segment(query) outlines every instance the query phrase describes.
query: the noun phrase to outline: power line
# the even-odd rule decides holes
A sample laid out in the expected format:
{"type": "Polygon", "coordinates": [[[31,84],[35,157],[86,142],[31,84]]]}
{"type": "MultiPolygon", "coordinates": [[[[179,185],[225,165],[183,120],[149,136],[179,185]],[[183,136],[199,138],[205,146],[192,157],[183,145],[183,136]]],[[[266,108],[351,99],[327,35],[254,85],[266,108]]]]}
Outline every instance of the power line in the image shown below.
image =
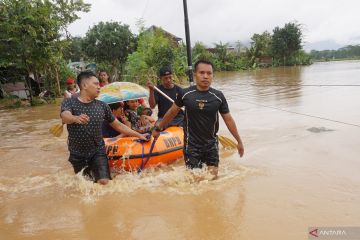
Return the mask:
{"type": "Polygon", "coordinates": [[[360,85],[356,84],[263,84],[235,84],[238,85],[248,86],[265,87],[271,87],[275,86],[286,87],[323,87],[360,87],[360,85]]]}
{"type": "Polygon", "coordinates": [[[332,122],[339,123],[346,125],[358,127],[360,128],[360,125],[355,124],[331,119],[317,116],[308,114],[300,113],[294,111],[286,110],[281,108],[270,106],[265,105],[252,102],[246,100],[242,102],[245,102],[251,104],[260,106],[264,107],[278,110],[294,114],[310,117],[315,118],[332,122]]]}
{"type": "Polygon", "coordinates": [[[147,1],[144,8],[143,12],[141,16],[141,19],[145,18],[144,17],[144,15],[146,11],[148,6],[149,0],[147,0],[147,1]]]}

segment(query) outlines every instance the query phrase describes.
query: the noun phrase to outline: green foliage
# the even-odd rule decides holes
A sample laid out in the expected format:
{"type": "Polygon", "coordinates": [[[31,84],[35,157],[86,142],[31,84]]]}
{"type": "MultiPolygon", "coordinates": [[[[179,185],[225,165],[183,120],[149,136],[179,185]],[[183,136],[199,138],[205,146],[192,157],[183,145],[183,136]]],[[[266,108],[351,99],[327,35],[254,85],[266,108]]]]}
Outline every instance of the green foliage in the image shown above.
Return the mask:
{"type": "MultiPolygon", "coordinates": [[[[69,42],[61,40],[63,33],[66,33],[67,26],[79,18],[77,12],[85,12],[89,11],[90,4],[84,4],[82,0],[74,0],[70,1],[66,0],[2,0],[0,4],[0,67],[6,67],[15,66],[21,69],[25,69],[28,73],[32,73],[37,77],[47,71],[57,71],[57,65],[62,58],[62,50],[69,42]]],[[[50,80],[55,82],[55,79],[50,80]]]]}
{"type": "Polygon", "coordinates": [[[302,34],[301,25],[295,22],[293,23],[288,23],[282,28],[277,27],[273,30],[272,41],[272,51],[273,57],[284,65],[290,65],[293,57],[296,52],[302,49],[301,43],[302,41],[302,34]]]}
{"type": "Polygon", "coordinates": [[[125,67],[126,77],[128,80],[137,82],[143,84],[149,79],[157,80],[157,73],[161,66],[167,65],[171,65],[177,75],[184,75],[183,70],[186,66],[186,55],[184,55],[185,46],[174,47],[170,39],[160,30],[157,29],[153,32],[147,31],[140,33],[137,50],[129,56],[125,67]]]}
{"type": "Polygon", "coordinates": [[[215,68],[215,70],[220,71],[224,70],[225,71],[231,71],[235,70],[235,63],[236,57],[237,57],[235,53],[230,51],[229,48],[229,44],[227,43],[224,44],[221,42],[217,43],[215,43],[215,47],[213,55],[213,61],[215,68]]]}
{"type": "Polygon", "coordinates": [[[333,60],[340,59],[360,59],[360,45],[349,45],[344,47],[337,50],[326,50],[320,51],[312,50],[310,54],[311,56],[314,60],[323,61],[333,60]]]}
{"type": "Polygon", "coordinates": [[[72,62],[81,61],[81,60],[86,58],[86,55],[82,48],[82,44],[83,40],[81,37],[73,37],[68,40],[69,44],[65,47],[63,51],[64,59],[72,62]]]}
{"type": "Polygon", "coordinates": [[[39,97],[33,97],[30,102],[30,105],[33,106],[37,106],[42,105],[47,103],[45,100],[39,97]]]}
{"type": "Polygon", "coordinates": [[[9,109],[18,108],[22,106],[22,101],[18,97],[10,95],[6,95],[3,99],[0,99],[0,109],[9,109]]]}
{"type": "Polygon", "coordinates": [[[107,62],[103,62],[105,61],[99,63],[98,62],[96,66],[98,74],[101,71],[106,71],[107,73],[111,73],[112,69],[112,67],[111,63],[107,62]]]}
{"type": "Polygon", "coordinates": [[[265,56],[270,56],[271,54],[272,37],[270,33],[266,31],[261,34],[254,34],[251,39],[251,41],[252,39],[251,46],[246,52],[247,57],[250,66],[255,66],[258,62],[260,57],[265,56]]]}
{"type": "Polygon", "coordinates": [[[213,62],[214,61],[214,57],[212,53],[207,50],[205,45],[201,42],[196,42],[192,50],[192,62],[194,63],[199,60],[205,60],[213,62]]]}
{"type": "Polygon", "coordinates": [[[113,75],[118,76],[118,69],[122,69],[127,59],[129,54],[133,52],[135,44],[135,40],[134,36],[130,30],[128,25],[117,22],[100,22],[100,23],[92,27],[86,34],[85,38],[83,39],[82,46],[87,56],[93,59],[98,63],[111,64],[112,68],[113,75]]]}
{"type": "Polygon", "coordinates": [[[66,79],[71,78],[76,79],[74,72],[70,70],[67,66],[67,62],[63,59],[59,59],[57,64],[56,67],[57,71],[53,71],[48,69],[42,74],[42,78],[44,81],[44,85],[45,89],[49,90],[54,93],[56,92],[58,87],[57,82],[52,79],[60,78],[59,79],[60,91],[60,95],[63,93],[62,89],[65,89],[66,85],[66,79]]]}
{"type": "Polygon", "coordinates": [[[310,54],[307,53],[303,50],[299,50],[301,51],[297,51],[293,58],[293,64],[291,65],[308,65],[312,64],[312,60],[310,54]]]}
{"type": "Polygon", "coordinates": [[[187,63],[186,46],[183,44],[182,44],[177,48],[173,49],[174,53],[174,60],[172,66],[173,70],[176,74],[177,76],[182,77],[186,75],[187,67],[187,63]]]}

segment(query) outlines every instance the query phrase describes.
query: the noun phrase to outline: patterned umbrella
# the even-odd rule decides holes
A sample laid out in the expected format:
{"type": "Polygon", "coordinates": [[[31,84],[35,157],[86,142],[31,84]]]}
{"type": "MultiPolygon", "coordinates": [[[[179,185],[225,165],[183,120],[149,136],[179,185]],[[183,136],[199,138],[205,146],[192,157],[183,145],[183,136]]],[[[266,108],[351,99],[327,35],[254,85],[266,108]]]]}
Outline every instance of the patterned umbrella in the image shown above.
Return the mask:
{"type": "Polygon", "coordinates": [[[129,82],[113,82],[101,88],[99,97],[97,99],[102,101],[108,104],[125,101],[137,99],[145,97],[148,97],[148,90],[147,90],[143,87],[135,83],[129,82]]]}

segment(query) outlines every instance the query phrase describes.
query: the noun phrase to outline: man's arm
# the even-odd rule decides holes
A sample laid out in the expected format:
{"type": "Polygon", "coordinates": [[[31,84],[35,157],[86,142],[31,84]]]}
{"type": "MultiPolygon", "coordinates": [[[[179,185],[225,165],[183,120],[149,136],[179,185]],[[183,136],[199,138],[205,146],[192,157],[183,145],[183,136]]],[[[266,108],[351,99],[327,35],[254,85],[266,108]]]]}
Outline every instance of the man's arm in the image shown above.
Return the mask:
{"type": "Polygon", "coordinates": [[[230,113],[221,114],[221,115],[228,129],[233,136],[237,141],[238,142],[237,146],[238,152],[241,158],[243,156],[244,152],[244,147],[240,136],[238,132],[236,124],[232,117],[230,113]]]}
{"type": "Polygon", "coordinates": [[[60,115],[64,124],[75,124],[73,123],[82,124],[87,124],[89,122],[89,118],[86,114],[82,114],[78,116],[74,116],[70,111],[64,110],[60,115]]]}
{"type": "Polygon", "coordinates": [[[154,109],[156,106],[156,104],[154,92],[154,87],[152,83],[148,80],[147,83],[147,85],[149,89],[149,100],[148,98],[149,104],[151,109],[154,109]]]}
{"type": "Polygon", "coordinates": [[[147,140],[146,137],[139,133],[133,130],[127,126],[116,119],[114,121],[110,123],[110,126],[120,133],[123,133],[129,136],[138,137],[138,138],[143,140],[147,140]]]}
{"type": "MultiPolygon", "coordinates": [[[[168,125],[177,114],[180,110],[182,108],[178,107],[174,102],[173,104],[168,111],[167,111],[162,120],[158,125],[157,127],[162,130],[164,127],[168,125]]],[[[153,131],[153,135],[154,137],[158,137],[160,133],[157,129],[157,128],[154,129],[157,131],[153,131]]]]}

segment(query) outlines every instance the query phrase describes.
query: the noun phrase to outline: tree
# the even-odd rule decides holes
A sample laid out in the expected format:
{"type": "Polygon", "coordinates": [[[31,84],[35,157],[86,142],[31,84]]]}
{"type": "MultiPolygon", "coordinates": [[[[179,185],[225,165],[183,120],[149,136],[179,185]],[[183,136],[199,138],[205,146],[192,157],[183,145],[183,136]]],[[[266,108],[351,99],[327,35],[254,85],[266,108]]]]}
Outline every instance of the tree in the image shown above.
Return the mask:
{"type": "Polygon", "coordinates": [[[284,65],[288,64],[289,60],[294,56],[296,52],[302,49],[301,42],[302,44],[302,39],[303,35],[302,34],[301,25],[295,22],[293,23],[288,23],[282,28],[277,27],[273,30],[272,43],[271,47],[274,58],[278,60],[283,62],[284,65]]]}
{"type": "Polygon", "coordinates": [[[145,31],[140,33],[139,37],[137,50],[129,56],[126,65],[126,73],[131,77],[129,78],[143,84],[147,80],[152,78],[157,79],[157,73],[160,67],[166,65],[172,65],[173,69],[177,73],[181,75],[185,74],[186,59],[185,50],[182,46],[174,48],[170,39],[159,29],[155,29],[154,32],[145,31]]]}
{"type": "Polygon", "coordinates": [[[81,61],[81,59],[85,58],[85,54],[86,55],[82,48],[82,44],[83,40],[81,37],[73,37],[69,39],[69,43],[67,47],[65,47],[63,51],[64,59],[66,60],[77,61],[81,61]]]}
{"type": "Polygon", "coordinates": [[[214,61],[213,61],[216,70],[220,70],[231,71],[235,69],[235,62],[238,57],[234,49],[234,51],[229,50],[229,43],[224,44],[220,41],[219,43],[215,43],[214,56],[214,61]]]}
{"type": "Polygon", "coordinates": [[[261,34],[254,34],[251,39],[252,40],[251,44],[251,48],[254,48],[255,57],[265,56],[269,56],[271,53],[272,36],[271,35],[269,32],[266,31],[261,34]]]}
{"type": "Polygon", "coordinates": [[[320,51],[312,50],[310,54],[313,59],[318,60],[322,60],[341,59],[359,59],[360,57],[360,45],[349,45],[336,50],[326,50],[320,51]]]}
{"type": "Polygon", "coordinates": [[[2,0],[0,4],[0,67],[8,67],[15,66],[20,69],[25,69],[29,75],[33,75],[35,78],[39,78],[40,74],[51,75],[54,81],[55,78],[58,92],[60,95],[59,63],[62,59],[62,49],[66,46],[67,41],[62,40],[64,35],[68,35],[67,30],[67,26],[79,18],[76,12],[86,12],[90,10],[90,5],[85,3],[81,0],[6,0],[2,0]]]}
{"type": "Polygon", "coordinates": [[[135,40],[134,36],[130,30],[128,25],[117,22],[101,22],[94,26],[87,32],[85,37],[83,40],[83,48],[86,53],[88,57],[93,58],[95,61],[108,63],[112,66],[112,70],[113,80],[117,80],[119,77],[119,70],[123,68],[129,54],[133,52],[135,45],[135,40]]]}
{"type": "Polygon", "coordinates": [[[213,61],[213,57],[212,53],[207,50],[205,45],[201,42],[196,42],[192,50],[192,55],[193,59],[192,60],[193,63],[200,59],[203,60],[213,61]]]}

